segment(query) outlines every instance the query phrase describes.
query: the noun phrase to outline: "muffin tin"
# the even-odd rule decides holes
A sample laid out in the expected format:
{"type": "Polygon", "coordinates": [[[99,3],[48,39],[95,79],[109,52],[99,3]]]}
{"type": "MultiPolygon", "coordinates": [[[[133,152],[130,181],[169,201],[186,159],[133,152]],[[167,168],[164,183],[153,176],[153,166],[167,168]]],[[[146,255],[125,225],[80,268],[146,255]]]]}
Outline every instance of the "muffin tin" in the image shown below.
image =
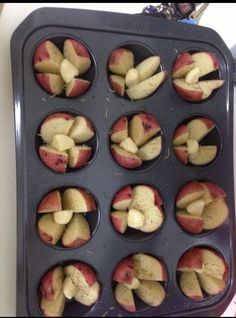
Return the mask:
{"type": "Polygon", "coordinates": [[[233,63],[229,50],[216,32],[206,28],[144,16],[82,10],[42,8],[30,14],[14,33],[11,41],[12,71],[14,90],[18,208],[18,232],[17,249],[18,253],[17,298],[17,316],[41,316],[37,294],[39,282],[44,273],[54,265],[72,261],[80,261],[91,265],[100,277],[102,289],[101,297],[98,303],[89,310],[82,308],[80,313],[69,303],[65,315],[68,316],[163,316],[198,316],[221,315],[233,297],[236,285],[234,272],[236,257],[233,168],[233,63]],[[96,232],[88,243],[78,249],[64,250],[45,245],[39,238],[34,227],[36,209],[43,195],[57,188],[63,188],[73,186],[85,188],[97,197],[101,213],[96,232]],[[87,168],[64,175],[56,173],[46,168],[35,154],[35,135],[40,122],[49,114],[58,111],[78,113],[89,118],[94,124],[97,130],[98,150],[95,158],[87,168]],[[75,38],[86,44],[94,60],[93,79],[90,89],[81,97],[69,99],[64,97],[52,97],[40,88],[35,78],[32,63],[33,54],[38,44],[47,39],[53,40],[60,48],[66,38],[75,38]],[[146,307],[135,314],[128,313],[117,305],[113,297],[112,284],[112,274],[116,266],[123,258],[138,252],[154,255],[165,263],[168,271],[167,296],[164,302],[157,308],[146,307]],[[144,171],[129,171],[121,168],[112,159],[109,148],[109,129],[116,119],[128,112],[149,112],[159,120],[165,142],[162,155],[159,161],[149,169],[144,171]],[[147,240],[132,242],[121,237],[113,228],[110,221],[110,208],[112,199],[117,191],[125,185],[149,183],[161,191],[165,205],[165,222],[159,232],[147,240]],[[116,47],[131,46],[139,51],[140,45],[160,55],[163,67],[170,75],[157,91],[147,98],[133,102],[118,96],[110,90],[107,71],[107,63],[110,54],[116,47]],[[230,211],[228,220],[218,229],[210,233],[197,237],[185,233],[175,221],[175,197],[182,185],[195,179],[212,181],[225,190],[230,211]],[[225,257],[230,269],[230,282],[224,293],[200,302],[189,301],[180,291],[176,277],[176,266],[181,255],[190,248],[197,245],[215,248],[225,257]],[[178,54],[185,51],[200,51],[207,50],[216,54],[221,66],[220,73],[225,82],[223,86],[208,99],[199,103],[191,103],[183,100],[176,92],[173,86],[171,76],[171,68],[178,54]],[[192,167],[181,164],[175,156],[172,145],[172,138],[175,128],[185,119],[197,115],[208,116],[217,122],[221,137],[218,146],[220,151],[215,161],[205,167],[192,167]]]}

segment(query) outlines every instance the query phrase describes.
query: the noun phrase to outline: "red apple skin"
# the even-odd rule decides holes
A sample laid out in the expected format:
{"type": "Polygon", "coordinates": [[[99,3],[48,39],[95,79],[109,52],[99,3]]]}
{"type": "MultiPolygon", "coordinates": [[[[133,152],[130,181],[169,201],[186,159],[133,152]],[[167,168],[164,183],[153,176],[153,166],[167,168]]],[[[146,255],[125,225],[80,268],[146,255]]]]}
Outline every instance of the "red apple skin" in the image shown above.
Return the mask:
{"type": "Polygon", "coordinates": [[[114,158],[120,166],[124,167],[129,169],[136,168],[142,165],[142,160],[140,158],[134,159],[135,158],[126,157],[122,155],[120,155],[111,145],[111,151],[114,158]]]}
{"type": "Polygon", "coordinates": [[[38,213],[53,212],[61,211],[62,209],[60,194],[61,193],[57,190],[55,190],[46,195],[41,201],[38,207],[37,211],[38,213]]]}
{"type": "Polygon", "coordinates": [[[131,200],[132,198],[132,190],[131,186],[126,186],[119,191],[118,192],[115,196],[112,202],[112,206],[113,206],[117,203],[121,201],[127,200],[131,200]]]}
{"type": "Polygon", "coordinates": [[[202,269],[203,267],[203,261],[202,252],[200,248],[193,248],[185,253],[180,259],[177,265],[177,270],[181,270],[181,268],[185,268],[202,269]]]}
{"type": "Polygon", "coordinates": [[[128,119],[125,115],[124,117],[122,117],[116,121],[112,128],[111,134],[116,133],[127,129],[128,125],[128,119]]]}
{"type": "Polygon", "coordinates": [[[118,95],[123,96],[124,96],[125,88],[125,83],[124,85],[120,85],[119,83],[115,81],[113,75],[110,75],[109,78],[110,85],[111,87],[118,95]]]}
{"type": "Polygon", "coordinates": [[[55,300],[55,293],[53,283],[53,279],[54,271],[57,269],[55,268],[54,268],[50,270],[45,274],[40,283],[40,290],[43,298],[44,298],[47,300],[55,300]]]}
{"type": "Polygon", "coordinates": [[[186,52],[183,53],[178,55],[176,59],[176,61],[172,69],[172,74],[174,73],[184,66],[189,65],[193,63],[194,63],[194,61],[190,53],[186,52]]]}
{"type": "Polygon", "coordinates": [[[131,258],[127,258],[123,260],[117,265],[117,266],[113,274],[112,279],[117,282],[125,284],[131,284],[133,279],[135,275],[134,263],[131,258]]]}
{"type": "Polygon", "coordinates": [[[96,203],[92,196],[87,192],[87,191],[80,188],[78,189],[79,191],[83,196],[85,200],[88,212],[89,211],[93,211],[97,209],[96,203]]]}
{"type": "Polygon", "coordinates": [[[69,97],[77,97],[83,94],[87,91],[90,86],[90,81],[84,80],[79,78],[75,78],[73,81],[73,88],[68,92],[66,92],[66,96],[69,97]]]}
{"type": "Polygon", "coordinates": [[[65,173],[66,171],[68,161],[68,157],[64,156],[66,155],[60,154],[51,153],[49,152],[44,150],[41,145],[41,147],[39,149],[39,155],[42,161],[45,165],[53,170],[61,173],[65,173]],[[55,161],[55,157],[56,155],[56,159],[55,161]]]}
{"type": "Polygon", "coordinates": [[[54,76],[59,76],[59,75],[47,73],[36,73],[35,75],[37,79],[40,84],[47,92],[51,94],[55,94],[55,91],[53,91],[51,86],[50,79],[51,78],[54,76]]]}
{"type": "Polygon", "coordinates": [[[201,182],[201,184],[205,185],[210,193],[211,196],[213,200],[226,197],[226,194],[223,189],[222,189],[218,186],[215,184],[211,182],[201,182]]]}
{"type": "Polygon", "coordinates": [[[72,242],[71,243],[66,245],[64,244],[65,247],[70,248],[78,248],[85,244],[88,240],[85,240],[83,239],[78,238],[72,242]]]}
{"type": "Polygon", "coordinates": [[[198,117],[200,118],[195,118],[199,120],[200,120],[204,123],[208,130],[213,129],[211,128],[215,127],[215,125],[214,121],[211,120],[205,117],[198,117]]]}
{"type": "Polygon", "coordinates": [[[208,54],[211,58],[214,68],[215,69],[219,69],[220,65],[216,56],[216,55],[211,52],[207,51],[203,53],[205,53],[208,54]]]}
{"type": "Polygon", "coordinates": [[[33,59],[33,63],[35,66],[35,64],[44,60],[48,60],[49,59],[49,55],[47,47],[46,48],[47,41],[43,42],[37,47],[37,48],[34,55],[33,59]]]}
{"type": "Polygon", "coordinates": [[[74,118],[74,116],[70,115],[71,114],[60,112],[56,112],[58,113],[54,113],[48,116],[43,122],[41,126],[43,126],[43,124],[53,119],[60,118],[58,119],[62,118],[66,120],[73,120],[74,118]]]}
{"type": "Polygon", "coordinates": [[[203,92],[201,91],[188,90],[174,84],[176,90],[181,97],[186,100],[193,102],[197,102],[201,101],[203,96],[203,92]]]}
{"type": "Polygon", "coordinates": [[[175,131],[173,138],[173,141],[179,137],[183,135],[187,135],[188,133],[188,129],[186,125],[183,124],[178,127],[177,128],[175,131]]]}
{"type": "Polygon", "coordinates": [[[84,149],[79,152],[79,157],[78,155],[77,161],[74,166],[73,168],[79,168],[84,166],[89,160],[91,156],[92,151],[91,147],[90,149],[84,149]]]}
{"type": "Polygon", "coordinates": [[[204,221],[203,219],[199,217],[199,219],[195,219],[191,218],[191,216],[188,218],[182,215],[176,214],[176,216],[177,220],[182,227],[187,231],[191,233],[196,234],[201,233],[203,229],[204,221]]]}
{"type": "Polygon", "coordinates": [[[96,274],[94,272],[91,268],[91,267],[86,264],[78,262],[76,263],[71,264],[78,269],[83,275],[86,281],[89,286],[90,287],[94,285],[94,284],[97,280],[96,274]]]}
{"type": "Polygon", "coordinates": [[[179,192],[176,198],[176,203],[184,197],[188,195],[196,192],[200,192],[203,191],[203,187],[202,187],[200,182],[196,181],[191,181],[183,186],[179,192]]]}
{"type": "Polygon", "coordinates": [[[141,113],[137,116],[140,116],[142,123],[142,124],[145,134],[149,132],[151,130],[158,127],[159,129],[160,127],[160,125],[158,121],[152,116],[144,113],[141,113]]]}
{"type": "Polygon", "coordinates": [[[80,42],[73,39],[67,39],[67,41],[69,41],[72,45],[75,51],[78,56],[85,57],[90,59],[90,56],[88,51],[86,47],[80,42]]]}
{"type": "Polygon", "coordinates": [[[111,215],[111,220],[114,227],[119,233],[123,234],[124,232],[122,228],[123,222],[122,224],[122,219],[113,215],[111,215]]]}
{"type": "Polygon", "coordinates": [[[181,149],[181,148],[177,146],[178,147],[174,147],[174,149],[176,156],[180,161],[182,163],[186,165],[188,164],[188,154],[187,147],[184,147],[187,149],[181,149]]]}
{"type": "Polygon", "coordinates": [[[47,243],[52,244],[53,240],[52,236],[51,236],[47,233],[43,231],[40,229],[38,229],[38,232],[40,237],[43,241],[47,243]]]}

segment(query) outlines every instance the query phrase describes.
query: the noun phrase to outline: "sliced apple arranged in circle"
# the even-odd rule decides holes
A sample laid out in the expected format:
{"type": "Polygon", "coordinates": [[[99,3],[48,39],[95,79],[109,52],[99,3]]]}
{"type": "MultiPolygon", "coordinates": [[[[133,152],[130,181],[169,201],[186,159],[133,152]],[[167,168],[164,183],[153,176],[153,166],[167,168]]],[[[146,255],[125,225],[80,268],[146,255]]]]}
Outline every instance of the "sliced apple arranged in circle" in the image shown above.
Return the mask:
{"type": "Polygon", "coordinates": [[[181,124],[175,131],[173,136],[172,143],[174,147],[174,151],[176,156],[182,163],[186,165],[189,163],[193,165],[200,166],[208,164],[212,162],[215,158],[217,154],[218,149],[216,145],[206,145],[200,143],[212,131],[216,126],[214,121],[205,117],[196,117],[185,124],[181,124]]]}
{"type": "Polygon", "coordinates": [[[225,222],[228,217],[229,209],[225,199],[226,194],[220,187],[215,184],[211,182],[207,182],[191,181],[182,187],[178,194],[176,198],[176,218],[181,227],[187,231],[194,234],[198,234],[205,230],[213,230],[221,226],[225,222]]]}
{"type": "Polygon", "coordinates": [[[163,203],[162,199],[157,190],[152,187],[148,185],[137,185],[132,187],[130,186],[126,186],[119,190],[113,199],[112,203],[111,220],[114,227],[120,234],[124,234],[129,228],[146,233],[150,233],[155,231],[160,228],[164,221],[163,203]]]}
{"type": "Polygon", "coordinates": [[[180,274],[179,279],[179,284],[180,288],[185,295],[192,300],[198,301],[202,301],[206,295],[212,296],[217,295],[225,291],[229,278],[229,270],[228,265],[222,255],[215,251],[206,247],[194,247],[186,252],[180,259],[177,265],[177,270],[180,274]]]}
{"type": "Polygon", "coordinates": [[[69,114],[61,112],[59,112],[48,116],[41,124],[39,134],[44,143],[39,148],[39,156],[43,163],[49,168],[60,173],[65,173],[69,167],[72,169],[78,169],[88,164],[92,154],[92,148],[84,143],[93,138],[95,134],[93,126],[89,120],[82,116],[73,116],[69,114]]]}
{"type": "Polygon", "coordinates": [[[144,113],[138,113],[129,120],[127,116],[124,116],[117,120],[112,127],[110,134],[110,139],[112,143],[110,147],[113,157],[119,165],[123,167],[128,169],[132,169],[140,167],[144,162],[153,160],[159,156],[162,150],[162,137],[160,133],[161,129],[159,122],[152,116],[148,114],[144,113]]]}
{"type": "Polygon", "coordinates": [[[146,304],[152,307],[157,307],[162,304],[166,296],[166,292],[163,283],[167,281],[167,273],[165,265],[159,260],[156,257],[142,253],[137,253],[121,261],[114,270],[112,278],[115,283],[115,298],[119,305],[129,312],[136,312],[137,310],[134,297],[134,294],[146,304]]]}
{"type": "Polygon", "coordinates": [[[127,95],[131,100],[139,100],[145,98],[149,96],[156,91],[159,86],[164,82],[167,77],[167,71],[159,71],[157,74],[160,64],[160,56],[151,56],[145,59],[141,62],[139,64],[135,63],[135,57],[133,52],[129,49],[121,47],[117,49],[112,52],[109,58],[108,64],[108,68],[110,72],[109,79],[110,85],[113,91],[119,95],[123,96],[127,95]]]}
{"type": "Polygon", "coordinates": [[[100,293],[100,284],[94,271],[90,266],[81,262],[76,262],[65,266],[57,266],[48,271],[43,277],[40,282],[40,307],[44,316],[47,317],[61,317],[67,304],[67,300],[75,301],[85,306],[89,307],[95,304],[98,300],[100,293]]]}
{"type": "Polygon", "coordinates": [[[79,96],[86,92],[90,86],[90,81],[82,78],[87,72],[92,64],[92,60],[89,52],[85,45],[78,41],[73,39],[66,39],[63,45],[63,54],[60,50],[52,41],[48,40],[44,41],[36,48],[33,59],[33,66],[38,73],[36,73],[36,77],[40,85],[49,93],[53,95],[61,95],[64,90],[67,97],[74,97],[79,96]]]}
{"type": "Polygon", "coordinates": [[[219,70],[220,66],[216,55],[211,52],[207,51],[202,51],[195,53],[191,54],[187,52],[182,53],[178,56],[174,65],[173,64],[172,72],[173,84],[178,94],[184,99],[191,102],[198,102],[206,99],[211,96],[212,92],[216,89],[220,88],[224,84],[224,80],[218,79],[206,79],[208,75],[217,70],[219,70]],[[202,78],[204,75],[204,79],[202,78]]]}
{"type": "Polygon", "coordinates": [[[63,247],[70,248],[78,248],[86,243],[91,237],[91,231],[89,223],[86,217],[86,213],[97,213],[97,205],[95,200],[91,194],[85,190],[80,188],[68,188],[63,193],[58,190],[55,190],[47,194],[40,202],[38,206],[37,213],[42,214],[39,218],[37,225],[39,236],[44,242],[54,246],[60,242],[62,243],[63,247]]]}

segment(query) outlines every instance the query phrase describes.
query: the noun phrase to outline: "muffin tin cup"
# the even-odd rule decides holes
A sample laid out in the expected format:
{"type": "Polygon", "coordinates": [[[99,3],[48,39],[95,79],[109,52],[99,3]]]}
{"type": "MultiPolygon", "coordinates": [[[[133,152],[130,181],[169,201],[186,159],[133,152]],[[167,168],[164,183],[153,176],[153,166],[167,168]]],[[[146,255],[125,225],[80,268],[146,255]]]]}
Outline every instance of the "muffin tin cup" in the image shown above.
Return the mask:
{"type": "MultiPolygon", "coordinates": [[[[12,69],[14,92],[16,142],[18,231],[17,242],[18,259],[17,264],[17,316],[38,316],[37,288],[40,279],[47,270],[56,264],[70,260],[78,260],[92,265],[96,270],[101,280],[103,289],[99,303],[86,315],[112,317],[121,315],[130,317],[135,315],[124,311],[113,299],[111,278],[114,269],[118,262],[126,256],[139,252],[156,255],[166,263],[168,274],[167,296],[161,307],[149,308],[143,312],[139,312],[134,316],[168,316],[221,315],[233,297],[236,286],[235,277],[236,244],[235,239],[233,164],[233,66],[231,54],[217,33],[209,29],[145,16],[81,10],[42,8],[32,13],[15,31],[11,41],[12,69]],[[35,208],[43,194],[60,187],[69,187],[73,185],[89,189],[97,198],[101,212],[99,225],[93,239],[79,249],[64,251],[52,248],[42,243],[34,229],[35,215],[35,208]],[[81,113],[88,117],[95,125],[99,135],[99,150],[93,164],[77,173],[61,175],[45,168],[35,154],[32,144],[32,137],[38,124],[49,112],[66,110],[81,113]],[[35,79],[32,69],[32,56],[37,45],[45,39],[55,37],[79,38],[93,53],[96,75],[89,90],[81,97],[69,99],[56,97],[50,98],[39,86],[35,79]],[[165,147],[159,162],[150,169],[139,174],[124,170],[112,159],[106,140],[112,123],[122,115],[133,111],[138,112],[147,111],[159,120],[165,140],[165,147]],[[161,87],[150,97],[134,102],[121,98],[111,91],[107,79],[107,62],[111,51],[122,44],[130,42],[142,43],[161,56],[163,64],[169,75],[161,87]],[[141,183],[149,183],[159,189],[165,202],[165,221],[161,231],[148,240],[141,242],[128,242],[115,233],[110,221],[110,205],[113,195],[125,184],[136,184],[141,183]],[[225,190],[230,211],[228,220],[218,229],[204,237],[192,237],[185,233],[176,222],[173,216],[175,209],[175,197],[181,186],[190,180],[210,180],[225,190]],[[176,265],[183,252],[196,245],[205,245],[214,247],[225,257],[230,269],[230,279],[228,289],[221,295],[213,297],[201,303],[191,302],[185,298],[179,289],[176,279],[176,265]],[[171,77],[171,68],[179,52],[187,51],[191,48],[211,51],[217,55],[221,66],[221,75],[225,82],[218,92],[210,99],[199,104],[186,102],[178,95],[173,87],[171,77]],[[202,169],[193,169],[180,163],[175,156],[172,145],[172,138],[175,127],[186,118],[199,113],[208,116],[218,123],[222,136],[223,148],[214,164],[202,169]]],[[[68,316],[73,314],[67,311],[68,316]]]]}

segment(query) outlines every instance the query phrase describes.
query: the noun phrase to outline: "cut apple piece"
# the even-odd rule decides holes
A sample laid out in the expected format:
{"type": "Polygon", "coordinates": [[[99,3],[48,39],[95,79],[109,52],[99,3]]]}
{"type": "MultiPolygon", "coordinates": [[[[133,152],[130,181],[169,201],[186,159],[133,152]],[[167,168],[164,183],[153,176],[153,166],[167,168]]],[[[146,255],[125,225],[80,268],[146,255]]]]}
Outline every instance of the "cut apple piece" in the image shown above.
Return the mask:
{"type": "Polygon", "coordinates": [[[202,197],[204,190],[200,182],[194,181],[193,181],[184,185],[179,192],[176,199],[176,204],[178,208],[183,209],[185,208],[191,203],[202,197]]]}
{"type": "Polygon", "coordinates": [[[79,75],[79,71],[78,70],[69,60],[65,59],[64,59],[61,64],[60,68],[60,72],[62,77],[64,81],[68,84],[77,76],[79,75]]]}
{"type": "Polygon", "coordinates": [[[126,116],[124,116],[117,120],[113,126],[112,125],[111,136],[111,141],[112,141],[119,144],[123,141],[128,138],[128,120],[126,116]]]}
{"type": "Polygon", "coordinates": [[[74,214],[70,222],[66,227],[66,228],[62,237],[62,243],[65,247],[76,248],[77,248],[83,245],[89,240],[91,235],[90,232],[90,228],[88,223],[86,219],[83,215],[79,214],[74,214]]]}
{"type": "Polygon", "coordinates": [[[119,95],[122,96],[124,96],[125,90],[125,78],[123,76],[117,75],[110,75],[109,78],[110,85],[112,89],[115,92],[119,95]]]}
{"type": "Polygon", "coordinates": [[[206,205],[205,207],[202,215],[204,222],[203,228],[206,230],[212,230],[217,228],[223,224],[227,218],[229,213],[229,210],[227,205],[224,199],[219,199],[217,200],[212,202],[206,205]]]}
{"type": "Polygon", "coordinates": [[[74,78],[70,83],[66,85],[66,88],[65,93],[67,97],[78,97],[85,93],[88,89],[90,87],[91,83],[90,81],[79,78],[74,78]]]}
{"type": "Polygon", "coordinates": [[[70,277],[66,277],[64,280],[63,285],[63,292],[66,298],[70,300],[71,299],[75,296],[77,289],[73,282],[72,281],[70,277]]]}
{"type": "Polygon", "coordinates": [[[118,48],[112,52],[109,58],[108,67],[111,72],[118,75],[126,75],[129,69],[133,68],[134,64],[134,56],[132,52],[132,51],[129,50],[124,48],[118,48]]]}
{"type": "Polygon", "coordinates": [[[39,150],[39,154],[40,158],[45,165],[49,168],[57,172],[64,173],[66,172],[66,170],[68,162],[68,156],[67,152],[61,152],[56,150],[49,146],[40,146],[39,150]]]}
{"type": "Polygon", "coordinates": [[[186,143],[188,139],[189,133],[188,134],[188,129],[186,125],[183,124],[179,126],[175,131],[173,138],[173,145],[176,146],[180,146],[186,143]]]}
{"type": "Polygon", "coordinates": [[[130,153],[122,148],[115,144],[111,145],[111,151],[114,158],[120,166],[124,167],[129,169],[136,168],[142,165],[142,161],[137,155],[130,153]]]}
{"type": "Polygon", "coordinates": [[[118,283],[115,289],[115,298],[117,302],[118,302],[120,306],[129,312],[135,312],[136,310],[133,294],[131,288],[130,290],[126,285],[118,283]]]}
{"type": "Polygon", "coordinates": [[[206,293],[213,296],[214,295],[216,295],[224,291],[226,284],[224,280],[223,279],[219,279],[208,275],[205,273],[199,274],[199,273],[197,274],[202,288],[206,293]]]}
{"type": "Polygon", "coordinates": [[[37,228],[38,226],[38,232],[40,237],[43,241],[52,245],[56,245],[59,240],[60,240],[65,228],[65,225],[60,225],[55,222],[52,214],[46,214],[42,216],[41,216],[38,222],[37,228]]]}
{"type": "Polygon", "coordinates": [[[228,271],[228,266],[223,257],[216,252],[208,249],[202,249],[202,254],[204,266],[204,273],[219,279],[221,280],[222,279],[226,281],[227,281],[228,277],[229,269],[228,271]]]}
{"type": "Polygon", "coordinates": [[[129,284],[123,284],[130,289],[135,289],[139,288],[140,284],[140,281],[136,278],[134,277],[131,283],[129,284]]]}
{"type": "Polygon", "coordinates": [[[172,77],[175,78],[181,78],[185,76],[189,71],[195,67],[195,64],[191,54],[187,53],[189,52],[185,52],[183,53],[178,55],[176,59],[175,63],[172,69],[172,77]]]}
{"type": "Polygon", "coordinates": [[[96,282],[90,287],[88,287],[78,288],[74,297],[75,301],[76,301],[85,306],[89,306],[87,307],[94,305],[97,301],[99,297],[100,287],[99,283],[97,282],[96,282]]]}
{"type": "Polygon", "coordinates": [[[149,233],[156,231],[162,224],[164,220],[164,217],[163,212],[160,207],[154,206],[143,212],[144,218],[144,224],[140,229],[142,232],[149,233]]]}
{"type": "Polygon", "coordinates": [[[114,209],[123,211],[127,210],[131,202],[132,198],[132,188],[129,186],[127,186],[118,191],[114,198],[112,202],[112,206],[114,209]]]}
{"type": "Polygon", "coordinates": [[[58,134],[59,135],[54,135],[53,137],[51,146],[57,150],[62,152],[69,149],[74,146],[74,140],[67,136],[66,135],[58,134]]]}
{"type": "Polygon", "coordinates": [[[222,189],[218,186],[215,184],[211,182],[201,182],[201,184],[204,190],[204,194],[203,194],[202,198],[205,204],[206,205],[218,199],[226,197],[226,194],[223,189],[222,189]]]}
{"type": "Polygon", "coordinates": [[[84,263],[78,262],[69,265],[64,268],[64,272],[67,277],[70,277],[74,285],[78,288],[91,287],[97,282],[97,278],[95,273],[92,269],[91,267],[84,263]]]}
{"type": "Polygon", "coordinates": [[[69,159],[68,163],[71,168],[79,168],[84,166],[88,163],[91,156],[92,150],[92,148],[86,145],[81,145],[83,146],[75,146],[69,149],[68,152],[69,159]]]}
{"type": "Polygon", "coordinates": [[[62,210],[61,197],[60,192],[57,190],[56,190],[49,193],[40,201],[37,211],[39,213],[45,213],[61,211],[62,210]]]}
{"type": "Polygon", "coordinates": [[[194,84],[187,84],[184,79],[179,78],[173,80],[173,84],[176,90],[181,97],[186,100],[193,102],[198,102],[202,100],[204,95],[202,90],[199,86],[198,83],[194,84]]]}
{"type": "Polygon", "coordinates": [[[128,257],[129,258],[126,258],[119,263],[115,269],[115,270],[112,277],[113,280],[119,283],[128,284],[132,284],[133,280],[135,276],[134,262],[133,262],[132,258],[128,257]]]}
{"type": "Polygon", "coordinates": [[[196,140],[188,139],[187,142],[187,147],[189,158],[190,161],[196,157],[198,152],[199,146],[198,142],[196,140]]]}
{"type": "Polygon", "coordinates": [[[196,234],[201,233],[203,229],[204,221],[202,217],[201,216],[193,215],[189,214],[184,211],[178,211],[176,214],[176,218],[179,224],[187,231],[191,233],[196,234]]]}
{"type": "Polygon", "coordinates": [[[135,253],[132,257],[134,264],[135,273],[135,277],[140,280],[161,281],[166,281],[167,279],[167,273],[165,268],[163,264],[156,258],[146,254],[140,253],[136,254],[135,253]]]}
{"type": "Polygon", "coordinates": [[[111,213],[111,220],[114,227],[118,232],[122,234],[126,231],[128,224],[127,225],[128,212],[126,211],[116,211],[111,213]]]}
{"type": "MultiPolygon", "coordinates": [[[[125,80],[125,85],[129,88],[138,84],[139,82],[139,74],[136,68],[132,68],[126,73],[125,80]]],[[[124,87],[125,89],[125,86],[124,87]]]]}
{"type": "Polygon", "coordinates": [[[138,289],[135,289],[134,292],[141,300],[147,304],[152,307],[157,307],[161,305],[161,304],[164,300],[166,296],[166,293],[164,287],[158,282],[154,281],[142,280],[138,289]]]}
{"type": "Polygon", "coordinates": [[[49,93],[53,95],[59,95],[63,92],[65,84],[63,78],[59,75],[48,73],[38,73],[35,75],[40,85],[49,93]]]}
{"type": "Polygon", "coordinates": [[[195,140],[199,142],[200,141],[215,127],[215,123],[211,120],[205,117],[199,117],[190,121],[187,125],[188,132],[189,134],[188,138],[191,139],[195,140]]]}
{"type": "Polygon", "coordinates": [[[180,259],[177,265],[177,270],[181,272],[195,272],[202,273],[204,269],[203,259],[202,250],[199,248],[192,248],[192,249],[187,251],[180,259]]]}
{"type": "Polygon", "coordinates": [[[188,84],[194,84],[198,82],[200,73],[200,68],[197,66],[195,67],[186,74],[185,78],[185,82],[188,84]]]}
{"type": "Polygon", "coordinates": [[[160,136],[156,136],[158,137],[155,137],[149,141],[140,148],[138,152],[138,156],[139,156],[141,160],[146,161],[152,160],[158,157],[160,154],[162,150],[162,137],[160,136]]]}
{"type": "Polygon", "coordinates": [[[74,122],[68,134],[70,136],[69,137],[73,139],[75,143],[82,143],[86,142],[91,139],[94,135],[94,129],[90,121],[84,117],[82,116],[76,116],[74,120],[74,122]]]}
{"type": "Polygon", "coordinates": [[[135,209],[130,209],[128,213],[127,222],[128,226],[135,229],[139,229],[144,226],[144,217],[143,213],[135,209]]]}
{"type": "Polygon", "coordinates": [[[219,88],[224,84],[224,80],[208,80],[204,81],[199,81],[197,84],[202,91],[203,93],[202,100],[203,100],[209,97],[215,89],[219,88]]]}
{"type": "Polygon", "coordinates": [[[210,73],[214,71],[219,69],[219,65],[220,66],[217,58],[216,55],[210,52],[206,51],[201,51],[203,52],[199,52],[192,54],[192,58],[195,63],[195,65],[199,67],[200,71],[199,77],[201,77],[210,73]]]}
{"type": "Polygon", "coordinates": [[[43,73],[47,73],[60,74],[60,65],[64,58],[62,54],[59,49],[55,46],[53,42],[52,42],[48,40],[43,42],[36,48],[35,54],[34,52],[33,62],[34,68],[39,72],[43,73]]]}
{"type": "Polygon", "coordinates": [[[68,188],[63,194],[63,208],[67,210],[72,210],[79,213],[94,211],[97,209],[96,203],[92,196],[86,191],[80,188],[68,188]]]}
{"type": "Polygon", "coordinates": [[[159,73],[154,75],[151,77],[127,89],[126,88],[126,93],[131,100],[137,100],[148,97],[150,95],[155,92],[158,87],[164,82],[167,77],[167,72],[165,71],[163,71],[159,73]]]}
{"type": "Polygon", "coordinates": [[[60,317],[63,315],[66,299],[62,290],[61,292],[57,298],[57,299],[52,301],[50,300],[46,300],[46,299],[42,297],[40,305],[40,307],[44,316],[47,317],[60,317]]]}
{"type": "Polygon", "coordinates": [[[186,165],[188,164],[189,157],[188,152],[188,148],[185,146],[176,146],[175,145],[174,150],[176,156],[180,161],[181,162],[186,165]]]}
{"type": "Polygon", "coordinates": [[[131,153],[136,154],[138,152],[138,148],[134,142],[129,136],[128,138],[127,138],[121,142],[119,146],[125,150],[131,153]]]}
{"type": "Polygon", "coordinates": [[[70,221],[73,215],[73,211],[71,210],[64,210],[56,212],[53,213],[54,221],[58,224],[68,224],[70,221]]]}
{"type": "Polygon", "coordinates": [[[198,280],[197,274],[194,272],[183,272],[185,273],[181,273],[180,279],[179,281],[182,292],[189,298],[193,300],[199,301],[203,300],[203,295],[201,289],[201,287],[198,280]]]}
{"type": "Polygon", "coordinates": [[[133,188],[132,195],[132,200],[130,206],[130,208],[136,209],[142,212],[144,212],[155,205],[159,206],[163,204],[163,202],[158,192],[153,188],[149,186],[145,185],[138,185],[133,188]]]}
{"type": "Polygon", "coordinates": [[[136,69],[138,73],[138,77],[140,82],[141,82],[151,77],[156,72],[160,65],[160,57],[158,56],[151,56],[142,61],[141,63],[136,66],[136,69]]]}
{"type": "Polygon", "coordinates": [[[193,158],[189,158],[189,162],[194,165],[204,165],[208,164],[214,160],[217,154],[217,146],[216,146],[210,145],[212,146],[199,146],[199,149],[195,157],[193,158]]]}
{"type": "Polygon", "coordinates": [[[61,293],[63,285],[63,280],[64,276],[62,267],[61,266],[57,266],[47,272],[41,280],[40,283],[40,291],[42,296],[45,300],[49,300],[51,301],[56,300],[60,293],[61,293]]]}
{"type": "Polygon", "coordinates": [[[198,199],[198,200],[191,202],[186,208],[187,212],[192,215],[201,216],[203,212],[205,204],[203,199],[198,199]]]}

